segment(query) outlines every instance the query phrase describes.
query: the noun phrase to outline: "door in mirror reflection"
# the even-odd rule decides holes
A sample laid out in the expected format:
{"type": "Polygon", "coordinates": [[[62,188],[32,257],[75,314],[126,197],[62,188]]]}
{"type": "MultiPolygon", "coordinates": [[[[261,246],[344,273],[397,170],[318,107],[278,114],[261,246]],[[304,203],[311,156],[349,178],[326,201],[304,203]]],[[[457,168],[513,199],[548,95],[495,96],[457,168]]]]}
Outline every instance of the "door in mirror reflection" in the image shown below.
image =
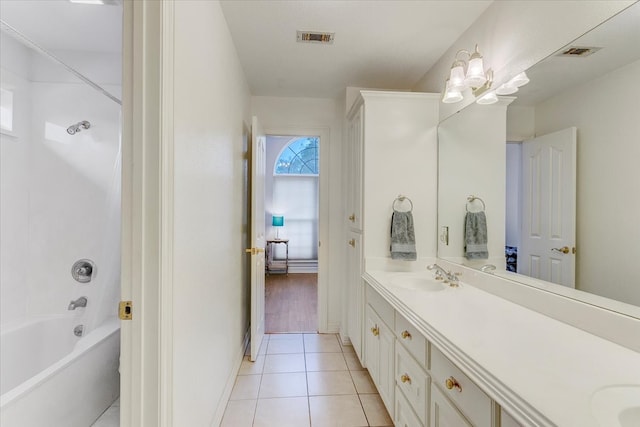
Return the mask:
{"type": "MultiPolygon", "coordinates": [[[[514,197],[519,201],[522,221],[516,236],[510,236],[507,228],[507,241],[519,241],[517,272],[532,277],[575,288],[575,255],[572,249],[575,245],[576,166],[576,128],[572,127],[523,142],[521,148],[520,172],[511,175],[522,177],[520,188],[519,195],[508,191],[507,198],[514,197]]],[[[519,166],[511,164],[506,167],[511,169],[519,166]]],[[[507,199],[507,206],[512,204],[507,199]]]]}

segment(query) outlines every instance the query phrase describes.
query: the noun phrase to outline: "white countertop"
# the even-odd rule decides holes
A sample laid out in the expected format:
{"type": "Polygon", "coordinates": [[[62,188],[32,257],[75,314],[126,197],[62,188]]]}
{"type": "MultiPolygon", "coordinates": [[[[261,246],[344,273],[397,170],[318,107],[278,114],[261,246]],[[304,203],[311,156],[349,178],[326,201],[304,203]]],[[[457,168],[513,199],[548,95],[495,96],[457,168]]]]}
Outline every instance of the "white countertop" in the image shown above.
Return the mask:
{"type": "Polygon", "coordinates": [[[591,399],[595,392],[608,386],[621,385],[640,385],[640,354],[631,350],[461,282],[460,287],[434,292],[406,289],[393,285],[394,280],[405,275],[433,277],[431,272],[409,272],[401,273],[370,269],[364,276],[365,280],[415,326],[440,350],[455,363],[492,398],[524,425],[601,426],[592,411],[591,399]]]}

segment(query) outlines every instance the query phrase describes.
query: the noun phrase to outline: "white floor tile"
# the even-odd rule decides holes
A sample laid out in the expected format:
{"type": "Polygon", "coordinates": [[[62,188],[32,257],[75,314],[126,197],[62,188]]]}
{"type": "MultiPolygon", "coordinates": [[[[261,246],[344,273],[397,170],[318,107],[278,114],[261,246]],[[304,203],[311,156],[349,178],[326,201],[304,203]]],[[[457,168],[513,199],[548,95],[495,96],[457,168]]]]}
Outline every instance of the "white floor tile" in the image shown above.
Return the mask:
{"type": "Polygon", "coordinates": [[[363,407],[370,426],[380,427],[383,426],[392,426],[393,422],[390,417],[383,402],[378,394],[361,394],[359,397],[363,407]]]}
{"type": "Polygon", "coordinates": [[[264,366],[265,360],[265,355],[260,355],[256,358],[256,362],[252,362],[249,360],[249,356],[245,356],[242,362],[241,366],[239,370],[238,375],[247,375],[262,374],[264,366]]]}
{"type": "Polygon", "coordinates": [[[244,375],[242,376],[237,376],[236,381],[231,394],[230,400],[237,400],[256,399],[258,396],[258,391],[260,387],[261,375],[244,375]]]}
{"type": "Polygon", "coordinates": [[[356,390],[349,371],[326,371],[324,372],[308,372],[307,375],[309,391],[309,395],[339,395],[356,394],[356,390]]]}
{"type": "Polygon", "coordinates": [[[267,348],[267,354],[274,354],[297,353],[304,353],[304,347],[303,343],[301,339],[273,339],[272,341],[271,339],[267,348]]]}
{"type": "Polygon", "coordinates": [[[303,427],[310,426],[308,397],[296,397],[292,398],[258,399],[254,423],[254,427],[303,427]]]}
{"type": "Polygon", "coordinates": [[[272,373],[302,372],[305,372],[305,355],[302,353],[292,354],[269,354],[265,356],[264,371],[265,374],[272,373]]]}
{"type": "Polygon", "coordinates": [[[378,393],[377,389],[370,376],[368,371],[352,371],[351,373],[353,381],[355,385],[356,389],[359,394],[366,393],[378,393]]]}
{"type": "Polygon", "coordinates": [[[304,345],[306,353],[317,352],[337,352],[341,353],[342,349],[335,334],[304,334],[304,345]]]}
{"type": "Polygon", "coordinates": [[[264,374],[262,380],[259,393],[259,398],[294,397],[307,396],[307,385],[306,376],[304,372],[300,373],[290,373],[268,374],[264,374]]]}
{"type": "Polygon", "coordinates": [[[347,370],[345,359],[342,353],[305,353],[306,363],[306,368],[308,372],[317,371],[340,371],[347,370]]]}
{"type": "Polygon", "coordinates": [[[345,358],[345,360],[349,370],[353,370],[358,371],[365,370],[365,369],[361,364],[356,354],[357,353],[343,353],[345,358]]]}
{"type": "Polygon", "coordinates": [[[256,408],[257,400],[238,400],[236,401],[229,401],[226,408],[220,427],[252,427],[256,408]]]}
{"type": "Polygon", "coordinates": [[[349,396],[313,396],[309,398],[311,421],[313,427],[345,427],[368,426],[367,420],[357,395],[351,395],[349,396]]]}

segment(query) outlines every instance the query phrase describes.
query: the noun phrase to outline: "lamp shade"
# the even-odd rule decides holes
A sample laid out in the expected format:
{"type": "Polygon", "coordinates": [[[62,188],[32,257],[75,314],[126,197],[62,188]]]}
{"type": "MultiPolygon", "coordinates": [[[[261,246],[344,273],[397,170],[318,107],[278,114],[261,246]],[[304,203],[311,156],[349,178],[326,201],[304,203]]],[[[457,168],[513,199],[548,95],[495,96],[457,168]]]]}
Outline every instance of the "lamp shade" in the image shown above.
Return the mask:
{"type": "Polygon", "coordinates": [[[481,87],[487,80],[485,74],[483,66],[483,62],[482,58],[479,54],[476,56],[471,58],[469,62],[466,77],[464,81],[465,84],[470,87],[475,88],[481,87]]]}
{"type": "Polygon", "coordinates": [[[455,103],[463,100],[463,96],[459,90],[451,88],[449,79],[447,80],[445,85],[445,89],[442,100],[443,103],[455,103]]]}
{"type": "Polygon", "coordinates": [[[280,227],[284,226],[284,216],[278,216],[274,215],[273,217],[272,215],[272,226],[276,227],[280,227]]]}
{"type": "Polygon", "coordinates": [[[527,84],[530,81],[528,77],[525,72],[521,72],[521,73],[515,76],[509,83],[510,83],[516,87],[520,87],[527,84]]]}
{"type": "Polygon", "coordinates": [[[483,95],[477,99],[476,103],[483,105],[489,105],[498,102],[498,99],[495,92],[491,91],[483,95]]]}
{"type": "Polygon", "coordinates": [[[465,84],[464,82],[465,78],[464,69],[464,64],[460,61],[455,61],[451,69],[449,79],[449,86],[452,90],[456,90],[460,91],[465,89],[465,84]]]}

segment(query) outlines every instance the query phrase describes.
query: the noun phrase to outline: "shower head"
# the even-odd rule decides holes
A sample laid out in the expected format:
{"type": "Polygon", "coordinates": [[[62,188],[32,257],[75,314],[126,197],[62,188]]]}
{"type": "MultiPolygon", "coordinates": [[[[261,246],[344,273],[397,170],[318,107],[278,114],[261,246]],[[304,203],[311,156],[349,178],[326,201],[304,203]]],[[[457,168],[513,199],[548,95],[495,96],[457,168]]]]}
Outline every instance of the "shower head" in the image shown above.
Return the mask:
{"type": "Polygon", "coordinates": [[[90,128],[91,126],[90,122],[89,122],[85,120],[72,125],[67,128],[67,133],[71,135],[73,135],[81,131],[82,130],[86,130],[90,128]]]}

